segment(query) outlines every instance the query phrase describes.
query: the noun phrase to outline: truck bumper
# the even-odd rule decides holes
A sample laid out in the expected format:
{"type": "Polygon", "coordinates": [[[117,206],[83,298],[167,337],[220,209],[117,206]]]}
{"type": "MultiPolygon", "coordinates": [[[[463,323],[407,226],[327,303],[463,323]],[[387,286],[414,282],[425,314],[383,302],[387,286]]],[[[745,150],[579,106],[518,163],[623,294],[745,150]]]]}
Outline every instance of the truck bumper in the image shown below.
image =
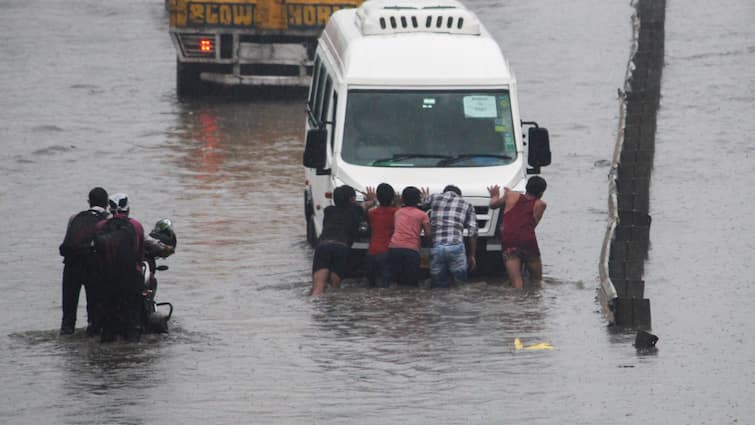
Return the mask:
{"type": "Polygon", "coordinates": [[[311,80],[313,63],[308,46],[314,42],[306,37],[275,37],[251,36],[238,33],[223,34],[211,32],[183,31],[171,31],[171,38],[176,49],[178,60],[186,69],[194,69],[201,81],[224,85],[308,87],[311,80]],[[207,52],[201,50],[200,46],[203,41],[209,42],[213,49],[207,52]]]}
{"type": "Polygon", "coordinates": [[[217,84],[228,85],[268,86],[295,87],[307,87],[311,79],[308,75],[298,76],[273,76],[220,74],[214,73],[204,72],[200,74],[201,80],[217,84]]]}

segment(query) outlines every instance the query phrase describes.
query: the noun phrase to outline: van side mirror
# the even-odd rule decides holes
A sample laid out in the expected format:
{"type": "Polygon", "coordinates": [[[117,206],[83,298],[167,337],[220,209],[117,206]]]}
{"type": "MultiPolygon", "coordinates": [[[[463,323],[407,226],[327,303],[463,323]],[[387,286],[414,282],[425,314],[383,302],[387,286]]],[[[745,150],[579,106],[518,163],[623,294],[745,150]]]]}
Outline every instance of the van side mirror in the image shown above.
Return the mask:
{"type": "Polygon", "coordinates": [[[326,163],[327,131],[325,128],[315,128],[307,131],[303,161],[304,167],[321,169],[325,167],[326,163]]]}
{"type": "Polygon", "coordinates": [[[546,128],[538,127],[531,127],[528,131],[528,164],[535,169],[539,169],[539,167],[546,166],[551,163],[551,155],[548,130],[546,128]]]}

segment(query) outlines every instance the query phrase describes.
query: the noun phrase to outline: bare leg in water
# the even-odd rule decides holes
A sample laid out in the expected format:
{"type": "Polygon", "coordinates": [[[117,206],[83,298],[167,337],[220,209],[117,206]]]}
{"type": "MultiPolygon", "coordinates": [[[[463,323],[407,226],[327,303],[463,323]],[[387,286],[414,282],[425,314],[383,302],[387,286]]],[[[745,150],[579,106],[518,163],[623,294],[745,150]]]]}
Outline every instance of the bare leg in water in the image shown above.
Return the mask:
{"type": "Polygon", "coordinates": [[[523,288],[523,279],[521,271],[522,264],[520,258],[512,256],[504,259],[504,262],[507,274],[511,282],[513,287],[519,289],[523,288]]]}
{"type": "Polygon", "coordinates": [[[333,289],[337,289],[340,285],[341,279],[336,273],[332,272],[328,269],[321,269],[313,273],[313,281],[311,290],[309,295],[315,296],[320,295],[324,293],[329,279],[333,289]]]}
{"type": "Polygon", "coordinates": [[[535,257],[527,260],[526,265],[529,273],[530,279],[534,282],[540,282],[542,279],[542,262],[540,257],[535,257]]]}

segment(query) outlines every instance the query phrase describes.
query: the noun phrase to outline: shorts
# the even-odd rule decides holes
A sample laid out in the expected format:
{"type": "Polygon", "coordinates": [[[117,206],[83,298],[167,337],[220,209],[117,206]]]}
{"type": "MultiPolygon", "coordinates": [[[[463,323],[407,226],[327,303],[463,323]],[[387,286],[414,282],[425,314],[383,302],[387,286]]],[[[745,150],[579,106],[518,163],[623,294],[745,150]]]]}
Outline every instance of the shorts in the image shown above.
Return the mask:
{"type": "Polygon", "coordinates": [[[519,259],[523,262],[526,262],[530,260],[536,259],[540,257],[539,253],[536,255],[531,254],[530,252],[524,249],[520,248],[510,247],[512,248],[506,248],[502,253],[502,257],[504,262],[510,259],[519,259]]]}
{"type": "Polygon", "coordinates": [[[340,277],[344,277],[348,262],[350,253],[350,248],[344,244],[323,242],[317,246],[314,255],[312,270],[313,273],[326,268],[340,277]]]}

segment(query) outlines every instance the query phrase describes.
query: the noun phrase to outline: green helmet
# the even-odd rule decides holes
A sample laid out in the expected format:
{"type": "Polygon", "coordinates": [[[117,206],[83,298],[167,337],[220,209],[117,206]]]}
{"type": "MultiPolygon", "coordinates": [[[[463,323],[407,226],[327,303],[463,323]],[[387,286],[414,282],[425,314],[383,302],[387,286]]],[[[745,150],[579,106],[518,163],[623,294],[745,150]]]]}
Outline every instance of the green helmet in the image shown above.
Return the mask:
{"type": "Polygon", "coordinates": [[[169,218],[164,218],[158,221],[157,221],[153,229],[153,232],[157,232],[158,233],[163,231],[167,229],[172,229],[172,222],[169,218]]]}
{"type": "Polygon", "coordinates": [[[150,236],[161,241],[162,242],[175,248],[177,244],[177,239],[172,227],[172,220],[165,218],[156,222],[156,223],[153,229],[150,233],[150,236]]]}

